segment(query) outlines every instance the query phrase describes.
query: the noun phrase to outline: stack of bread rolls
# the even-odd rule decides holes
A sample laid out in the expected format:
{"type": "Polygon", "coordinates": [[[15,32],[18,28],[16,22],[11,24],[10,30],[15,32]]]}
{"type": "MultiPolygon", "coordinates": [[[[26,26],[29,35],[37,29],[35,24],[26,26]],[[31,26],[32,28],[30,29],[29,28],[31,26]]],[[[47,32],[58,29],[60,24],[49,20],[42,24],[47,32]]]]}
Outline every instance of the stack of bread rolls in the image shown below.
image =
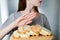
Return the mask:
{"type": "Polygon", "coordinates": [[[52,40],[53,38],[52,33],[50,31],[43,27],[37,24],[35,25],[33,25],[29,26],[31,25],[26,25],[22,27],[22,26],[17,29],[19,30],[14,31],[10,38],[10,40],[50,40],[48,39],[52,40]]]}

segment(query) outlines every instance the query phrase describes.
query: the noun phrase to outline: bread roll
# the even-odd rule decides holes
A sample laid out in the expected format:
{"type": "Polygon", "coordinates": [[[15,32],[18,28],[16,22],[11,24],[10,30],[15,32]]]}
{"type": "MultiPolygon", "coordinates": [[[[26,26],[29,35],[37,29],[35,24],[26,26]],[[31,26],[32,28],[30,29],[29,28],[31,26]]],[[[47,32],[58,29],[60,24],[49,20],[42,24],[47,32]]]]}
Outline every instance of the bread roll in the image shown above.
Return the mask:
{"type": "Polygon", "coordinates": [[[30,35],[32,35],[32,37],[41,37],[38,35],[40,34],[44,37],[46,37],[51,36],[52,33],[47,29],[37,24],[35,25],[31,25],[33,26],[27,25],[26,25],[23,27],[19,27],[18,30],[14,31],[11,37],[12,39],[12,37],[20,40],[20,38],[24,39],[22,38],[27,38],[27,39],[31,38],[30,35]],[[36,36],[34,36],[34,35],[35,35],[36,36]],[[48,35],[49,36],[47,36],[47,35],[48,35]]]}
{"type": "Polygon", "coordinates": [[[45,36],[49,35],[49,37],[52,33],[47,29],[39,25],[41,29],[40,34],[41,34],[45,36]]]}
{"type": "Polygon", "coordinates": [[[38,33],[42,30],[41,29],[36,23],[36,25],[32,25],[31,28],[32,31],[36,33],[38,33]]]}
{"type": "Polygon", "coordinates": [[[13,36],[16,38],[17,38],[21,37],[18,35],[20,35],[17,30],[13,32],[13,36]]]}
{"type": "Polygon", "coordinates": [[[31,27],[28,25],[26,25],[22,28],[24,28],[24,32],[27,32],[31,30],[31,27]]]}
{"type": "Polygon", "coordinates": [[[19,27],[18,30],[19,32],[23,33],[24,32],[23,27],[19,27]]]}

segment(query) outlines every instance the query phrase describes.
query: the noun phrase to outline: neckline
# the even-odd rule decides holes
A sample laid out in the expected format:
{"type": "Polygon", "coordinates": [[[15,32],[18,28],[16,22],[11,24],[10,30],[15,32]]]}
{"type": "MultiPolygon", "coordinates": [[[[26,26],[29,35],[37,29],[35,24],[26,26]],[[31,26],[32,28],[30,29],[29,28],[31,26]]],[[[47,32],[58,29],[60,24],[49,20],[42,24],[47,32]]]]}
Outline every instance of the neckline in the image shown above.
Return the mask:
{"type": "MultiPolygon", "coordinates": [[[[39,16],[35,18],[39,18],[40,14],[41,13],[37,13],[37,16],[39,16]]],[[[22,15],[22,13],[20,11],[16,13],[20,14],[18,15],[22,15]]]]}

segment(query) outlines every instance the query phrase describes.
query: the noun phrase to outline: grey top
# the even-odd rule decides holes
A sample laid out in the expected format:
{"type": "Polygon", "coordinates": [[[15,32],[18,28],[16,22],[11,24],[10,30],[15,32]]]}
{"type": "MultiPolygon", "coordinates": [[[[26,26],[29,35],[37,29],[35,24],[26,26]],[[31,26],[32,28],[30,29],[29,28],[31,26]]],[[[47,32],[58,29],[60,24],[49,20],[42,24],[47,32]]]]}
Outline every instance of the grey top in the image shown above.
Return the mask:
{"type": "MultiPolygon", "coordinates": [[[[38,18],[34,19],[32,23],[31,22],[32,25],[37,24],[38,24],[50,30],[50,26],[46,16],[43,14],[39,13],[39,14],[38,18]]],[[[1,25],[0,29],[5,27],[12,23],[12,22],[18,18],[22,15],[20,12],[16,12],[12,14],[11,14],[3,25],[1,25]]]]}

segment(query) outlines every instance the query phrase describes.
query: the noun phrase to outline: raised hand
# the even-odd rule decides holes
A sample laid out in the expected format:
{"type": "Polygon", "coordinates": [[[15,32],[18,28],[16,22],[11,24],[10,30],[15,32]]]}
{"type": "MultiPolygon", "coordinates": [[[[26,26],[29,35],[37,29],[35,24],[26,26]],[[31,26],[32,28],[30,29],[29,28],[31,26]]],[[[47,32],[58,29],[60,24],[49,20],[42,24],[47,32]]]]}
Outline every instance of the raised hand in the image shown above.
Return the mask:
{"type": "Polygon", "coordinates": [[[23,26],[28,24],[32,22],[33,21],[31,20],[35,18],[37,13],[35,12],[30,12],[32,13],[28,13],[23,15],[16,20],[17,22],[18,27],[19,26],[23,26]]]}

